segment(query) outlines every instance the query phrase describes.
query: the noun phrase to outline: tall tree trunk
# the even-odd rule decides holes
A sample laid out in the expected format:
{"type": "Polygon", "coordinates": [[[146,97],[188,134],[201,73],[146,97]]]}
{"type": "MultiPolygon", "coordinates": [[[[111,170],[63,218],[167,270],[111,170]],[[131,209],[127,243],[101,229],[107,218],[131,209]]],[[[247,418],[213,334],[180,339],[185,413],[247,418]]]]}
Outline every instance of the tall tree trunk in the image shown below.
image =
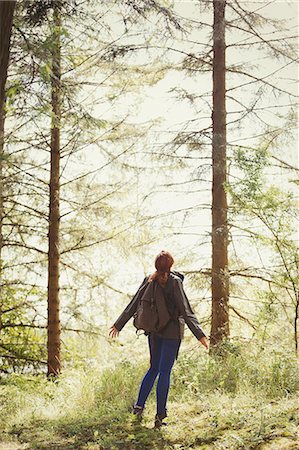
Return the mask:
{"type": "Polygon", "coordinates": [[[226,66],[225,59],[226,48],[225,41],[225,12],[226,0],[213,0],[214,17],[213,32],[213,112],[212,116],[213,126],[212,151],[213,176],[212,191],[212,313],[211,336],[211,349],[215,348],[229,336],[229,311],[228,307],[229,295],[228,250],[227,202],[227,198],[225,187],[227,174],[226,153],[226,98],[225,75],[226,66]]]}
{"type": "Polygon", "coordinates": [[[60,321],[59,274],[59,262],[60,258],[59,239],[60,217],[60,138],[61,112],[61,51],[60,47],[61,19],[61,11],[60,0],[53,2],[53,30],[52,53],[51,94],[52,115],[51,124],[51,156],[50,189],[49,226],[48,274],[48,341],[47,345],[48,353],[48,375],[57,376],[61,370],[60,341],[61,328],[60,321]]]}
{"type": "Polygon", "coordinates": [[[7,75],[9,57],[10,49],[10,42],[12,27],[13,17],[16,1],[1,1],[0,4],[0,101],[1,121],[3,120],[4,116],[5,90],[5,86],[7,75]]]}
{"type": "MultiPolygon", "coordinates": [[[[16,1],[7,1],[1,2],[0,0],[0,300],[2,297],[2,265],[3,233],[4,202],[3,170],[4,158],[4,133],[5,111],[5,83],[6,85],[8,67],[10,50],[10,41],[12,29],[13,17],[16,1]]],[[[0,318],[0,325],[1,323],[1,316],[0,318]]]]}

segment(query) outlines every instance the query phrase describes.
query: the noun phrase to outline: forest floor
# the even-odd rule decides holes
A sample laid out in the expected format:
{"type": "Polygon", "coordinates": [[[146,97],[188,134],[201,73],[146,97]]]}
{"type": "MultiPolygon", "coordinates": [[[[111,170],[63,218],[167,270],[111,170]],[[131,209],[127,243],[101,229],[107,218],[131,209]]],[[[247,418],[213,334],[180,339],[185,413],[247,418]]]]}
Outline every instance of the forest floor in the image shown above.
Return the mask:
{"type": "Polygon", "coordinates": [[[150,405],[141,425],[128,413],[114,415],[112,410],[107,416],[87,415],[83,412],[82,417],[70,418],[64,417],[63,421],[57,420],[46,420],[35,417],[29,423],[16,425],[2,434],[0,445],[0,450],[19,450],[23,449],[58,450],[86,449],[91,450],[122,449],[139,450],[194,449],[217,450],[224,449],[299,450],[299,435],[298,431],[299,415],[298,398],[287,398],[272,402],[263,403],[257,398],[232,397],[225,395],[214,395],[204,399],[197,400],[191,404],[171,403],[168,425],[160,430],[153,429],[154,404],[150,405]]]}
{"type": "Polygon", "coordinates": [[[65,369],[57,381],[48,381],[44,375],[22,375],[12,374],[0,380],[0,450],[178,450],[191,449],[214,450],[299,450],[299,375],[298,358],[284,351],[263,351],[254,347],[245,349],[233,348],[225,360],[209,357],[197,350],[193,353],[182,352],[173,370],[168,406],[168,425],[159,430],[153,428],[155,409],[155,391],[150,394],[142,422],[138,423],[131,411],[140,382],[148,363],[146,355],[133,363],[126,357],[119,363],[102,366],[89,367],[81,362],[81,366],[65,369]]]}

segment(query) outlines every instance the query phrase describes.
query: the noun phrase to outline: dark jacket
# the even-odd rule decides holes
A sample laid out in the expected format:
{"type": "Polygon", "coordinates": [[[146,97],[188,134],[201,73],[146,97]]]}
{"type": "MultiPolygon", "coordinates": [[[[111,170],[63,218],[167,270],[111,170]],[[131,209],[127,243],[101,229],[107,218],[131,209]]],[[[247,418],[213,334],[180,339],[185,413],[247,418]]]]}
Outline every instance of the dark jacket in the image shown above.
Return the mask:
{"type": "MultiPolygon", "coordinates": [[[[172,339],[183,339],[185,322],[197,340],[205,336],[205,334],[202,330],[196,317],[193,312],[187,297],[184,291],[182,283],[184,276],[176,272],[171,272],[165,287],[163,289],[164,296],[168,307],[169,312],[172,318],[165,327],[157,334],[162,337],[172,339]]],[[[142,296],[148,281],[148,277],[146,277],[141,284],[133,298],[124,310],[115,323],[114,326],[120,331],[134,314],[136,312],[139,301],[142,296]]]]}

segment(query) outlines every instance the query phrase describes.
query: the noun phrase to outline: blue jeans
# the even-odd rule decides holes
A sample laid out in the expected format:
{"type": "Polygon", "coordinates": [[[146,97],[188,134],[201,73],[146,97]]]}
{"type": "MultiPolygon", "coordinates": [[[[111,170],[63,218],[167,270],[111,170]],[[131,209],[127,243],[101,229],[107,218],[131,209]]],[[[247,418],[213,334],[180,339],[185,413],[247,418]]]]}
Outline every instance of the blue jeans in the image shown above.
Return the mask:
{"type": "Polygon", "coordinates": [[[136,405],[143,407],[153,387],[156,378],[159,374],[156,390],[157,408],[157,414],[161,417],[166,417],[166,406],[170,383],[170,376],[172,368],[177,357],[181,341],[180,339],[168,339],[160,337],[156,335],[150,335],[148,338],[150,353],[150,367],[143,379],[140,388],[138,399],[136,405]]]}

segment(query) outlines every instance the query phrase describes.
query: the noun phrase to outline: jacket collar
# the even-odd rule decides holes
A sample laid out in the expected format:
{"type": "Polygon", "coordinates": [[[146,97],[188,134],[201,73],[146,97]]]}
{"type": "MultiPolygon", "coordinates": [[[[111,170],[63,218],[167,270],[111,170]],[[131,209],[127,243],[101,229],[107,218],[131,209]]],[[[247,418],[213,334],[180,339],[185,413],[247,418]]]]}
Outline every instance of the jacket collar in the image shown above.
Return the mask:
{"type": "Polygon", "coordinates": [[[175,271],[171,271],[170,274],[174,275],[172,276],[179,278],[182,282],[184,279],[184,275],[179,272],[175,271]]]}

